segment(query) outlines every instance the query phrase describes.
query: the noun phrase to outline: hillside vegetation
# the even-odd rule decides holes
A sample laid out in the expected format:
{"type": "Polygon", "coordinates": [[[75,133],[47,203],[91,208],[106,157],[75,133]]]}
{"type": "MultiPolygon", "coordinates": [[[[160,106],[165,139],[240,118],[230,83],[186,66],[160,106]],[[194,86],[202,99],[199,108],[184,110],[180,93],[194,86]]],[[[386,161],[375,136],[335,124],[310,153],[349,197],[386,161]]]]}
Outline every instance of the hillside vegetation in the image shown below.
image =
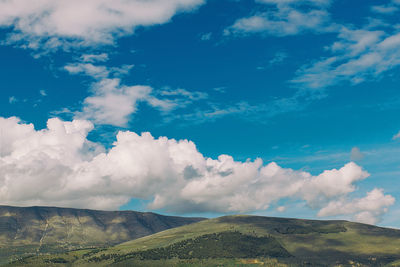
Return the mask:
{"type": "Polygon", "coordinates": [[[400,231],[391,229],[344,221],[327,221],[305,220],[251,216],[228,216],[207,220],[171,229],[114,246],[96,250],[75,251],[57,255],[44,255],[32,257],[17,262],[13,265],[22,265],[31,266],[44,264],[83,266],[229,266],[253,266],[263,264],[263,266],[383,266],[400,262],[400,231]]]}
{"type": "Polygon", "coordinates": [[[92,247],[104,247],[109,246],[155,233],[168,229],[199,221],[203,219],[199,218],[189,218],[168,216],[164,216],[153,213],[146,213],[130,211],[102,211],[82,209],[59,208],[51,207],[30,207],[24,208],[4,206],[0,206],[0,264],[6,262],[12,257],[16,258],[20,255],[28,255],[32,253],[62,252],[73,249],[92,247]]]}

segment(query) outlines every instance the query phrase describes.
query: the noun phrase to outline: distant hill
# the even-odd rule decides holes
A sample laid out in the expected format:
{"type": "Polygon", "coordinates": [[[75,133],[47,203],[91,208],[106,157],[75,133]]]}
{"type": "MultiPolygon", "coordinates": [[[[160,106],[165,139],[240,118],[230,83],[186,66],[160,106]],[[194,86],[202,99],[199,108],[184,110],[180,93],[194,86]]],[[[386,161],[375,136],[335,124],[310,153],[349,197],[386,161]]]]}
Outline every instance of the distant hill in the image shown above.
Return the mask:
{"type": "Polygon", "coordinates": [[[26,252],[38,251],[39,252],[63,251],[70,249],[85,247],[101,247],[108,246],[131,240],[172,228],[204,220],[201,218],[190,218],[158,215],[154,213],[129,211],[103,211],[83,209],[60,208],[54,207],[20,207],[0,206],[0,263],[2,258],[26,252]]]}
{"type": "Polygon", "coordinates": [[[170,229],[112,246],[104,247],[78,249],[50,254],[42,253],[20,258],[7,266],[163,266],[276,266],[280,267],[289,266],[400,266],[400,231],[398,230],[339,220],[327,221],[295,219],[237,215],[199,221],[199,222],[170,229]]]}
{"type": "Polygon", "coordinates": [[[73,252],[51,257],[42,257],[27,259],[27,266],[36,263],[51,262],[55,260],[69,262],[76,266],[195,266],[256,266],[262,263],[266,266],[400,266],[400,231],[398,230],[345,221],[327,221],[275,218],[256,216],[225,216],[171,229],[111,247],[106,249],[81,252],[73,252]]]}

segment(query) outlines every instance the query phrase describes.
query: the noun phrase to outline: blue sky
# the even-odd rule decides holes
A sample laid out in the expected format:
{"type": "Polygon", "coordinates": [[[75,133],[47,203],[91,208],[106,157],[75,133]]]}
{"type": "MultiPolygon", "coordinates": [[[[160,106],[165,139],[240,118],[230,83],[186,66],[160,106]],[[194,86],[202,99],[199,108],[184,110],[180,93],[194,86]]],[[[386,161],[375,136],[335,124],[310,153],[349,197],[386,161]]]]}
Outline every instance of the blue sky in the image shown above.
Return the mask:
{"type": "Polygon", "coordinates": [[[399,1],[285,0],[236,1],[232,0],[116,1],[87,1],[82,7],[78,1],[19,1],[0,1],[0,102],[0,125],[2,133],[2,150],[0,157],[0,203],[11,205],[51,205],[96,208],[151,210],[169,214],[213,216],[234,213],[247,213],[277,216],[324,219],[341,218],[399,228],[400,168],[399,110],[400,46],[399,1]],[[140,134],[148,131],[152,136],[140,134]]]}

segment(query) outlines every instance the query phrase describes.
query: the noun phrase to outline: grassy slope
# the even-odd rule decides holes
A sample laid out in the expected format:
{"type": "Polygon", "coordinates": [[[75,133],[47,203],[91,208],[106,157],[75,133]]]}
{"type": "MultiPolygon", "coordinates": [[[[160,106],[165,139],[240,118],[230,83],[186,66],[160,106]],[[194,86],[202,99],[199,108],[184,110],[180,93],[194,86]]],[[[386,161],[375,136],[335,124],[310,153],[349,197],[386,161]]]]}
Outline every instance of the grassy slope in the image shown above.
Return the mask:
{"type": "Polygon", "coordinates": [[[162,231],[168,229],[199,221],[199,218],[189,218],[159,215],[154,213],[146,213],[130,211],[104,211],[81,209],[77,209],[50,207],[20,207],[0,206],[0,264],[7,262],[11,258],[38,252],[44,252],[59,253],[76,248],[109,246],[162,231]]]}
{"type": "MultiPolygon", "coordinates": [[[[370,266],[391,262],[400,259],[400,231],[344,221],[321,221],[286,219],[252,216],[227,216],[167,230],[156,234],[120,244],[86,257],[77,256],[76,265],[80,264],[85,265],[90,263],[89,258],[112,254],[122,255],[138,251],[169,246],[177,242],[202,236],[208,234],[229,231],[237,231],[247,235],[260,236],[273,236],[299,262],[309,261],[314,263],[333,264],[339,260],[345,263],[351,260],[370,266]]],[[[95,265],[112,265],[112,260],[105,260],[95,265]]],[[[232,266],[238,263],[231,259],[223,262],[231,262],[232,266]]],[[[171,260],[159,264],[168,266],[171,260]]],[[[155,266],[158,261],[154,261],[155,266]]],[[[209,261],[218,261],[214,259],[209,261]]],[[[203,263],[204,267],[208,265],[203,263]]]]}
{"type": "Polygon", "coordinates": [[[186,239],[212,233],[232,230],[247,234],[266,235],[270,234],[277,238],[291,254],[304,254],[306,250],[318,251],[332,249],[348,253],[350,252],[358,254],[400,254],[400,231],[344,221],[316,221],[285,219],[249,216],[234,216],[232,217],[225,217],[204,221],[194,224],[168,230],[156,234],[120,244],[109,249],[107,252],[122,253],[138,250],[160,247],[186,239]]]}

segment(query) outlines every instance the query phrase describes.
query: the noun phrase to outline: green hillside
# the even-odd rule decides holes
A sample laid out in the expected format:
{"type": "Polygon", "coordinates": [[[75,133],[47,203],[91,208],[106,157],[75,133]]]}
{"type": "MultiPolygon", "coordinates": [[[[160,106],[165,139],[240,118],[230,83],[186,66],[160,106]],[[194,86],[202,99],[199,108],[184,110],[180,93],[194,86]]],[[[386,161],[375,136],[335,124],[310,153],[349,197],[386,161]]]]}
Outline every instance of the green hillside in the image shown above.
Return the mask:
{"type": "Polygon", "coordinates": [[[104,247],[109,246],[155,233],[168,229],[199,221],[203,219],[199,218],[189,218],[169,216],[164,216],[153,213],[146,213],[130,211],[102,211],[82,209],[59,208],[51,207],[28,207],[24,208],[5,206],[0,206],[0,264],[6,262],[11,258],[17,258],[21,255],[29,255],[33,253],[49,253],[63,252],[73,249],[91,247],[104,247]]]}
{"type": "Polygon", "coordinates": [[[83,266],[225,266],[253,266],[262,264],[266,266],[383,266],[393,263],[400,262],[400,231],[391,229],[344,221],[323,221],[274,218],[255,216],[226,216],[179,227],[164,231],[104,249],[98,250],[75,251],[68,253],[56,255],[32,257],[14,264],[31,266],[45,264],[83,266]]]}

